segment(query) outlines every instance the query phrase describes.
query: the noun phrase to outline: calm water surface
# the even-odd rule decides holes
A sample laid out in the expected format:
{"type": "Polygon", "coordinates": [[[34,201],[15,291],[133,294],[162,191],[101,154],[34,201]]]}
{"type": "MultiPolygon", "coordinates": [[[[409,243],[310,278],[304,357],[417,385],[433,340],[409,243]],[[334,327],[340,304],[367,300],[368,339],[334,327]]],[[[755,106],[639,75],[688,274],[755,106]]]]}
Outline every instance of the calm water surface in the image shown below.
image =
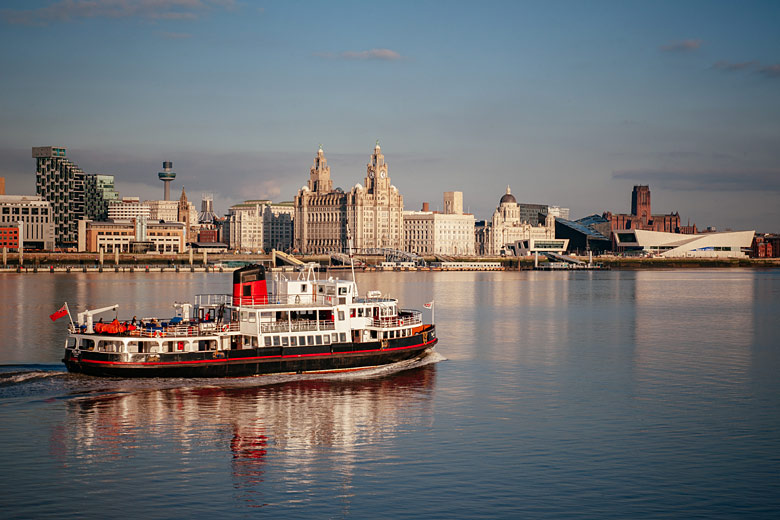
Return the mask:
{"type": "Polygon", "coordinates": [[[120,317],[174,313],[170,302],[205,292],[227,292],[230,274],[0,274],[0,476],[5,484],[0,500],[2,518],[214,517],[333,518],[778,518],[780,504],[780,271],[724,270],[673,270],[665,271],[570,273],[359,273],[360,291],[375,289],[400,297],[404,307],[417,307],[433,298],[440,342],[435,353],[422,361],[349,376],[278,376],[224,380],[117,380],[68,375],[60,363],[65,323],[47,319],[66,299],[74,310],[120,303],[120,317]]]}

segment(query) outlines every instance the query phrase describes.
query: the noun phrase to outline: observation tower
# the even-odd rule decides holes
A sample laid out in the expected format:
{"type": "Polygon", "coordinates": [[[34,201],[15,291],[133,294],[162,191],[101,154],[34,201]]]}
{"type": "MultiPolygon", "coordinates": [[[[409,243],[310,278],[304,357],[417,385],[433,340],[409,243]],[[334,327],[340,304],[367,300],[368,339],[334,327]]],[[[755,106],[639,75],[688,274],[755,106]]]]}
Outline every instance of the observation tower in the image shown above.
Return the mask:
{"type": "Polygon", "coordinates": [[[163,161],[163,171],[158,173],[158,178],[164,182],[164,196],[163,200],[170,200],[170,183],[176,178],[176,173],[172,171],[173,165],[173,161],[163,161]]]}

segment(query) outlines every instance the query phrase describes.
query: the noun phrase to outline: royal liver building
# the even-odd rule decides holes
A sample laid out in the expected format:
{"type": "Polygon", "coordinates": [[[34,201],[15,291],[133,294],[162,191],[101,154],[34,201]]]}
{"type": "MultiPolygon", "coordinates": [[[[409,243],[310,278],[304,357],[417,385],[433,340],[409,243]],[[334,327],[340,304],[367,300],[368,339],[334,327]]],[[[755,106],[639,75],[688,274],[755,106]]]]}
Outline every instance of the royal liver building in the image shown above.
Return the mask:
{"type": "Polygon", "coordinates": [[[402,249],[403,234],[403,198],[391,183],[386,163],[378,142],[368,164],[363,185],[357,183],[348,193],[338,188],[334,190],[329,167],[321,147],[317,152],[307,185],[301,188],[295,198],[295,247],[302,253],[346,252],[350,235],[355,249],[384,248],[402,249]]]}

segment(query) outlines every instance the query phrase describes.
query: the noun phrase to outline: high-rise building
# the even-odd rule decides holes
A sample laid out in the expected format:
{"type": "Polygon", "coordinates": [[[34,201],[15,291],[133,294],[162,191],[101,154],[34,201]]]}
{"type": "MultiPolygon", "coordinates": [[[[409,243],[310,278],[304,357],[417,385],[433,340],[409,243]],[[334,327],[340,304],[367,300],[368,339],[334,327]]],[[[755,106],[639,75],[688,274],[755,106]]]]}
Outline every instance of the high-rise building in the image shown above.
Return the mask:
{"type": "Polygon", "coordinates": [[[114,176],[110,175],[93,174],[85,174],[85,214],[86,218],[100,221],[108,219],[108,208],[109,204],[118,200],[119,194],[114,187],[114,176]]]}
{"type": "Polygon", "coordinates": [[[87,174],[67,158],[65,147],[32,147],[32,157],[36,159],[36,193],[51,203],[56,243],[66,246],[76,246],[78,239],[78,221],[82,219],[107,219],[108,202],[118,200],[118,194],[114,189],[114,176],[87,174]]]}

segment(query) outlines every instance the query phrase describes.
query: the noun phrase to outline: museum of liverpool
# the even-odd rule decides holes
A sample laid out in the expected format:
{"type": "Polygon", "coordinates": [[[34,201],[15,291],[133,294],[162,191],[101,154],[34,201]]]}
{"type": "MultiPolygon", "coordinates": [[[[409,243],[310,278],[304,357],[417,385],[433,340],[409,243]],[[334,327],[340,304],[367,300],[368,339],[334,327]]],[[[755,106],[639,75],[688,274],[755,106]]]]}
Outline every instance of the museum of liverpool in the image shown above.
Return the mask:
{"type": "Polygon", "coordinates": [[[691,235],[634,229],[613,231],[617,251],[629,254],[634,253],[639,254],[654,255],[671,258],[746,258],[750,250],[755,231],[717,232],[691,235]]]}

